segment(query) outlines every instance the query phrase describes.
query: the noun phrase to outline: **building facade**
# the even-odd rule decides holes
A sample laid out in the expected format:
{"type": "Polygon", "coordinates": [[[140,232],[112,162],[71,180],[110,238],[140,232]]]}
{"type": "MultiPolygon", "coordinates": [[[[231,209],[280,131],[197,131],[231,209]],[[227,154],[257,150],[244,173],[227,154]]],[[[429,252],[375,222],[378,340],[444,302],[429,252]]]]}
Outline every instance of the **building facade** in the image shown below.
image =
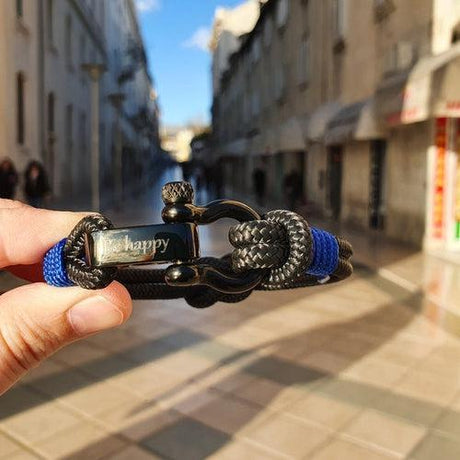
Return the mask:
{"type": "Polygon", "coordinates": [[[225,166],[229,178],[240,177],[235,189],[250,191],[252,170],[258,163],[267,171],[269,199],[278,203],[283,200],[283,178],[294,168],[303,176],[303,194],[309,208],[320,214],[403,241],[428,247],[456,248],[460,243],[458,124],[460,94],[458,87],[459,72],[460,4],[454,0],[270,0],[261,5],[260,16],[253,30],[241,38],[239,50],[230,57],[230,68],[223,75],[218,93],[214,95],[213,113],[214,149],[225,166]]]}
{"type": "Polygon", "coordinates": [[[152,79],[149,73],[134,4],[131,0],[6,0],[0,4],[0,65],[2,69],[0,80],[0,154],[11,158],[20,172],[32,158],[41,161],[48,173],[53,194],[63,201],[87,205],[91,189],[91,176],[94,171],[91,152],[96,129],[92,119],[96,107],[99,112],[99,125],[97,129],[99,152],[99,180],[103,204],[108,205],[113,201],[115,184],[119,175],[126,188],[133,177],[139,184],[139,171],[152,172],[145,165],[153,166],[154,157],[159,151],[158,120],[158,107],[152,79]],[[100,72],[98,95],[93,92],[94,87],[89,72],[93,68],[98,68],[100,72]]]}

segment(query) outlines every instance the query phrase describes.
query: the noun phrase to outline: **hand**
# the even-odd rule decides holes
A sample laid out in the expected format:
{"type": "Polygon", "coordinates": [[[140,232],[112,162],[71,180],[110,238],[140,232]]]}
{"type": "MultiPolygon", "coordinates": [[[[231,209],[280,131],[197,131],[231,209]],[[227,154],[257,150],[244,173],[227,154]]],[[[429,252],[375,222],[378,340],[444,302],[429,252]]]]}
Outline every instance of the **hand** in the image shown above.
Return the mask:
{"type": "Polygon", "coordinates": [[[22,278],[34,282],[0,295],[0,395],[10,387],[29,370],[62,347],[74,341],[103,330],[121,325],[130,316],[132,304],[129,294],[121,284],[114,282],[105,289],[95,291],[85,290],[79,287],[61,288],[52,287],[43,283],[41,262],[46,251],[68,234],[85,213],[60,212],[37,209],[15,201],[0,199],[0,268],[5,269],[22,278]]]}

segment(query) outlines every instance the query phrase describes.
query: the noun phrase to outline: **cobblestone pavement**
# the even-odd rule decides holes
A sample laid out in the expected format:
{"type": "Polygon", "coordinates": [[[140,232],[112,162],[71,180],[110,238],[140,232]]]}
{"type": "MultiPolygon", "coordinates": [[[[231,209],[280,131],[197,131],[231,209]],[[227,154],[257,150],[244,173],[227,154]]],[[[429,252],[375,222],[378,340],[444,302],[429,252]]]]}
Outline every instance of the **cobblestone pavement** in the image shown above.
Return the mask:
{"type": "MultiPolygon", "coordinates": [[[[221,304],[206,310],[193,310],[180,301],[137,301],[132,318],[125,326],[64,348],[0,399],[0,459],[48,458],[119,459],[171,458],[176,459],[297,459],[370,460],[400,458],[420,459],[460,459],[460,339],[442,322],[450,312],[458,312],[458,267],[397,249],[386,261],[378,259],[378,244],[373,253],[376,266],[360,263],[354,277],[337,285],[281,292],[258,292],[237,306],[221,304]]],[[[224,238],[226,222],[200,231],[208,253],[224,252],[227,245],[224,238]]],[[[116,223],[158,221],[156,213],[140,215],[133,210],[116,223]]],[[[369,257],[365,244],[356,259],[369,257]]]]}

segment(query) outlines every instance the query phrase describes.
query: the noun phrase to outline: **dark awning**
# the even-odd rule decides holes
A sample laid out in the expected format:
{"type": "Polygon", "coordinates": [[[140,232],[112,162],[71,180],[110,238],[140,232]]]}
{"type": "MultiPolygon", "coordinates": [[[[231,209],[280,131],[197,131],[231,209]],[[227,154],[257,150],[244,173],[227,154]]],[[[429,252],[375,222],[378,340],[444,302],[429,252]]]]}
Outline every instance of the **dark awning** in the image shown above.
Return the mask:
{"type": "Polygon", "coordinates": [[[365,140],[376,139],[384,137],[384,133],[380,127],[375,117],[374,100],[371,98],[348,105],[342,108],[331,120],[328,124],[325,135],[325,143],[328,145],[344,143],[349,140],[365,140]]]}

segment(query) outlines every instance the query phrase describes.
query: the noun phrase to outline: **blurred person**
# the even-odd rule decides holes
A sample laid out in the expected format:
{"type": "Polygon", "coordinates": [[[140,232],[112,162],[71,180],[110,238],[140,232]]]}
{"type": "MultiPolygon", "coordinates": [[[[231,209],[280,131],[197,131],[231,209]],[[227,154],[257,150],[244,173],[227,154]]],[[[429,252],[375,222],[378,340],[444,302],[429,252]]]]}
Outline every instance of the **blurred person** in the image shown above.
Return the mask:
{"type": "Polygon", "coordinates": [[[11,290],[0,296],[0,395],[12,386],[31,369],[37,366],[45,359],[64,346],[98,332],[119,326],[127,320],[131,313],[132,301],[126,289],[119,283],[113,282],[106,288],[99,290],[86,290],[79,287],[58,288],[47,285],[43,281],[41,264],[45,253],[55,244],[67,235],[86,214],[37,209],[16,201],[0,199],[0,269],[4,269],[32,283],[11,290]]]}
{"type": "Polygon", "coordinates": [[[259,167],[254,170],[252,178],[253,178],[253,182],[254,192],[255,192],[258,205],[262,206],[264,205],[266,189],[266,172],[261,168],[259,167]]]}
{"type": "Polygon", "coordinates": [[[25,181],[24,190],[27,201],[32,207],[41,207],[43,204],[44,198],[49,194],[50,190],[46,173],[42,165],[38,161],[32,160],[28,165],[25,172],[25,181]]]}
{"type": "Polygon", "coordinates": [[[15,195],[16,188],[18,181],[18,175],[15,168],[13,162],[9,158],[5,158],[0,165],[0,198],[13,199],[15,195]]]}
{"type": "Polygon", "coordinates": [[[302,182],[302,178],[300,174],[295,170],[291,170],[289,174],[285,176],[284,181],[284,191],[288,207],[290,211],[295,211],[298,202],[302,200],[302,189],[303,191],[302,182]]]}

